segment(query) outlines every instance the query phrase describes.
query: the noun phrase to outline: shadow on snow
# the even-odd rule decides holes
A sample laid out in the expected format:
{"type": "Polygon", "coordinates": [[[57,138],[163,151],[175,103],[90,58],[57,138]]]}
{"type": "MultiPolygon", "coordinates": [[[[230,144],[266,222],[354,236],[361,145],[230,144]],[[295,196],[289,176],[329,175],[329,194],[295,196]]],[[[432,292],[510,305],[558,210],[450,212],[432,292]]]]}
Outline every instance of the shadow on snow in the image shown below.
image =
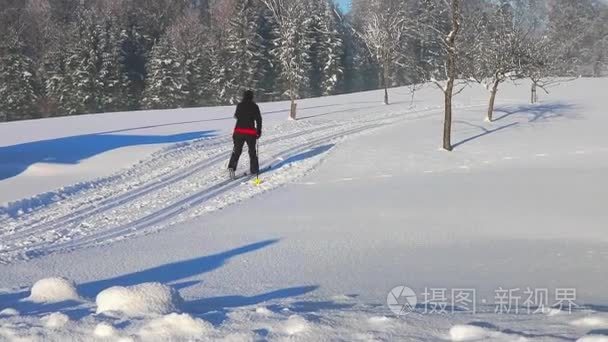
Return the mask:
{"type": "Polygon", "coordinates": [[[0,147],[0,180],[11,178],[20,174],[32,165],[40,162],[58,164],[77,164],[84,160],[111,150],[132,146],[183,142],[208,137],[214,136],[214,131],[203,131],[163,136],[159,135],[130,135],[110,134],[118,131],[114,131],[53,139],[31,142],[9,146],[0,147]]]}
{"type": "Polygon", "coordinates": [[[271,168],[278,169],[286,165],[300,161],[306,160],[322,154],[327,152],[333,148],[336,144],[328,144],[326,145],[318,146],[298,154],[291,156],[286,159],[280,161],[271,168]]]}
{"type": "MultiPolygon", "coordinates": [[[[557,102],[558,103],[551,103],[531,105],[505,106],[497,107],[494,113],[504,113],[492,121],[497,122],[508,118],[519,119],[524,118],[530,124],[552,119],[565,117],[573,120],[581,115],[572,111],[578,107],[576,105],[557,102]]],[[[480,130],[480,133],[471,136],[453,144],[454,148],[485,136],[505,130],[519,125],[521,122],[517,121],[494,128],[487,128],[481,125],[475,124],[461,120],[455,120],[454,123],[471,126],[480,130]]]]}
{"type": "MultiPolygon", "coordinates": [[[[247,245],[216,254],[201,257],[167,264],[107,279],[82,284],[78,286],[79,294],[92,300],[100,291],[113,286],[128,286],[148,282],[158,282],[167,284],[216,270],[224,265],[231,259],[244,254],[254,252],[277,243],[279,239],[271,239],[247,245]]],[[[227,317],[228,309],[257,304],[268,301],[299,296],[315,291],[319,286],[301,286],[276,290],[252,296],[233,295],[199,299],[188,301],[183,305],[185,311],[199,316],[217,325],[222,323],[227,317]]],[[[25,300],[30,291],[23,290],[13,293],[0,293],[0,307],[11,307],[17,310],[23,315],[32,315],[40,317],[50,313],[59,311],[74,319],[80,319],[95,312],[87,302],[71,301],[66,301],[58,303],[35,303],[25,300]]],[[[201,281],[185,281],[171,286],[178,288],[184,288],[198,283],[201,281]]]]}
{"type": "MultiPolygon", "coordinates": [[[[83,296],[90,297],[94,297],[103,290],[112,286],[129,286],[149,282],[169,283],[209,272],[219,268],[226,264],[231,258],[256,251],[277,243],[280,240],[274,239],[272,240],[267,240],[251,244],[216,254],[170,263],[140,271],[111,278],[83,284],[78,287],[79,291],[83,296]]],[[[179,287],[184,288],[186,284],[181,283],[179,287]]]]}
{"type": "Polygon", "coordinates": [[[522,116],[528,119],[529,123],[562,117],[575,118],[579,115],[571,111],[578,108],[576,105],[558,102],[553,103],[535,104],[512,106],[503,106],[495,108],[495,112],[504,114],[494,119],[495,122],[512,116],[522,116]]]}

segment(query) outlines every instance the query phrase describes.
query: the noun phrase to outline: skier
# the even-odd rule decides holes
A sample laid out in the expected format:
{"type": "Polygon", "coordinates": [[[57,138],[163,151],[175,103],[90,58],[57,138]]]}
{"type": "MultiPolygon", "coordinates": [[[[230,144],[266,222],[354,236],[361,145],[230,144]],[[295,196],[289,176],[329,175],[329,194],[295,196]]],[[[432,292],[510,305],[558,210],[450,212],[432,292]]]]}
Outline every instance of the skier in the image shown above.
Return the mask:
{"type": "Polygon", "coordinates": [[[244,144],[247,143],[250,160],[250,171],[252,175],[258,175],[259,171],[258,159],[256,145],[257,139],[261,138],[262,130],[262,120],[260,111],[258,105],[253,101],[254,93],[250,90],[245,91],[241,102],[237,106],[234,117],[237,120],[233,135],[234,148],[228,166],[230,177],[234,179],[237,166],[244,144]]]}

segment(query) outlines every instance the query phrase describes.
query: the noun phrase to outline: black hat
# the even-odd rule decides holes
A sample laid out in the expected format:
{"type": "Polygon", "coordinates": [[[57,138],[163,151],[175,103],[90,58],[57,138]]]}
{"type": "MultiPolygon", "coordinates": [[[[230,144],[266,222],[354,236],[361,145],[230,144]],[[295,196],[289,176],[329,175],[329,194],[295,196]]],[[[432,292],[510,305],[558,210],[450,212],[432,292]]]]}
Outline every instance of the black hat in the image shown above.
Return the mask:
{"type": "Polygon", "coordinates": [[[251,90],[245,90],[243,94],[243,102],[249,102],[253,101],[254,96],[254,92],[251,90]]]}

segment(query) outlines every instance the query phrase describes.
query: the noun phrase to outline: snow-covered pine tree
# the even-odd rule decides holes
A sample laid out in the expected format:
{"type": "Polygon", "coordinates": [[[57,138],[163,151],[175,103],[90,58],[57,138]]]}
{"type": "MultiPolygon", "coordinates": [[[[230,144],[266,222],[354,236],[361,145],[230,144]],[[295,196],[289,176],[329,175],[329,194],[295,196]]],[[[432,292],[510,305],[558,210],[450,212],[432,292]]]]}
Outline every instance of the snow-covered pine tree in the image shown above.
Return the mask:
{"type": "Polygon", "coordinates": [[[210,54],[206,52],[209,45],[205,38],[205,27],[204,27],[198,11],[189,11],[179,18],[169,30],[167,35],[172,45],[176,50],[180,73],[180,77],[182,85],[183,101],[182,106],[187,107],[202,106],[208,104],[211,91],[210,83],[211,77],[211,69],[210,54]]]}
{"type": "Polygon", "coordinates": [[[125,55],[122,48],[126,38],[125,32],[121,27],[119,22],[113,17],[108,16],[103,18],[100,27],[99,48],[101,56],[99,74],[99,78],[102,86],[100,103],[101,105],[101,110],[105,112],[127,110],[129,107],[129,96],[128,91],[130,84],[125,68],[125,55]]]}
{"type": "Polygon", "coordinates": [[[164,36],[160,40],[153,48],[147,68],[148,75],[142,101],[144,108],[151,109],[161,109],[182,107],[184,102],[185,95],[183,85],[183,75],[178,52],[171,42],[168,37],[164,36]]]}
{"type": "Polygon", "coordinates": [[[235,0],[233,14],[226,35],[226,70],[225,74],[227,79],[223,80],[223,92],[229,103],[236,103],[239,101],[243,91],[249,89],[256,91],[259,90],[259,83],[262,78],[263,39],[260,35],[260,26],[262,22],[259,16],[263,15],[261,4],[255,0],[235,0]]]}
{"type": "Polygon", "coordinates": [[[317,97],[322,95],[322,81],[324,65],[322,58],[324,46],[325,33],[322,26],[323,18],[323,0],[309,0],[304,2],[305,4],[306,18],[304,22],[304,37],[309,43],[307,54],[308,58],[307,86],[302,88],[299,95],[302,97],[317,97]]]}
{"type": "Polygon", "coordinates": [[[313,28],[312,37],[314,53],[310,55],[313,73],[319,73],[311,78],[311,83],[318,81],[318,85],[311,84],[312,89],[318,91],[315,95],[332,95],[338,92],[338,88],[343,76],[344,68],[343,64],[344,58],[344,48],[340,18],[335,4],[330,0],[312,0],[317,4],[312,8],[316,11],[310,14],[315,23],[311,27],[313,28]]]}
{"type": "MultiPolygon", "coordinates": [[[[0,121],[8,121],[32,118],[36,110],[36,102],[37,98],[36,91],[33,62],[22,50],[19,43],[17,46],[0,46],[0,121]]],[[[11,42],[8,39],[6,43],[11,42]]]]}
{"type": "Polygon", "coordinates": [[[75,26],[75,38],[67,48],[68,54],[66,63],[66,71],[69,77],[63,77],[58,80],[65,83],[58,88],[63,90],[61,96],[61,105],[67,114],[95,113],[102,110],[103,81],[100,77],[100,69],[102,60],[99,42],[101,27],[96,19],[95,13],[89,9],[84,9],[79,13],[75,26]]]}
{"type": "Polygon", "coordinates": [[[363,39],[360,34],[363,30],[369,8],[369,0],[351,0],[351,8],[347,16],[348,20],[344,23],[349,27],[345,30],[346,46],[345,73],[345,82],[351,91],[368,90],[376,89],[381,86],[381,80],[378,79],[380,67],[377,62],[370,54],[363,39]]]}
{"type": "Polygon", "coordinates": [[[133,110],[141,108],[141,104],[142,94],[145,86],[146,70],[146,62],[149,56],[148,50],[146,48],[146,39],[143,35],[142,30],[137,21],[132,15],[126,15],[124,21],[122,50],[124,55],[123,62],[123,66],[127,81],[127,97],[126,102],[128,109],[133,110]]]}
{"type": "Polygon", "coordinates": [[[588,0],[569,1],[567,0],[554,0],[551,5],[548,14],[548,35],[555,45],[557,49],[556,53],[561,57],[561,76],[572,75],[585,75],[592,76],[593,72],[593,64],[592,59],[588,53],[596,40],[595,32],[590,31],[597,16],[597,7],[600,1],[588,0]],[[572,68],[573,64],[577,68],[572,68]]]}
{"type": "Polygon", "coordinates": [[[273,52],[280,64],[281,68],[281,79],[284,85],[285,93],[291,101],[290,118],[296,120],[296,101],[301,95],[302,90],[308,88],[308,72],[310,69],[310,59],[308,53],[310,50],[310,43],[305,33],[306,21],[307,21],[304,3],[299,1],[283,0],[260,0],[265,3],[271,12],[276,24],[277,30],[276,34],[277,38],[275,42],[276,46],[273,52]]]}
{"type": "Polygon", "coordinates": [[[258,35],[260,38],[260,62],[259,66],[261,74],[258,84],[258,94],[256,97],[259,99],[270,101],[278,99],[282,93],[279,82],[280,74],[279,68],[280,64],[273,52],[277,38],[276,33],[278,32],[276,23],[269,9],[265,5],[261,4],[260,14],[258,18],[258,35]]]}
{"type": "Polygon", "coordinates": [[[335,3],[329,0],[324,0],[324,11],[323,30],[326,32],[323,47],[324,54],[322,58],[324,67],[322,81],[322,95],[333,95],[342,91],[344,71],[344,58],[345,52],[342,22],[341,18],[335,3]]]}
{"type": "Polygon", "coordinates": [[[63,47],[55,46],[44,56],[43,68],[45,75],[44,87],[46,96],[47,106],[47,111],[46,115],[53,116],[63,115],[67,113],[67,100],[69,97],[70,86],[71,84],[69,71],[66,64],[68,53],[63,47]]]}

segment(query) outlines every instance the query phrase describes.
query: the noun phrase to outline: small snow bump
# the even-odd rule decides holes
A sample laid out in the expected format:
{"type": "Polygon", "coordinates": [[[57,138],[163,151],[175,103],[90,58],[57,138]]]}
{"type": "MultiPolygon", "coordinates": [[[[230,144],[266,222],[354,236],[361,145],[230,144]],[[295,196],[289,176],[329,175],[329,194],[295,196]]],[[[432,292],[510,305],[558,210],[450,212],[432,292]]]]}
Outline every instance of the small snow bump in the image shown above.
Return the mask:
{"type": "Polygon", "coordinates": [[[449,333],[451,341],[481,341],[490,337],[493,332],[486,329],[482,327],[471,325],[455,325],[450,329],[449,333]]]}
{"type": "Polygon", "coordinates": [[[59,312],[56,312],[42,318],[41,321],[44,323],[45,327],[52,329],[56,329],[64,327],[69,321],[69,317],[68,316],[64,314],[59,312]]]}
{"type": "Polygon", "coordinates": [[[97,308],[97,313],[117,312],[132,316],[161,315],[179,311],[183,300],[179,294],[175,289],[159,283],[146,283],[128,287],[115,286],[107,289],[98,294],[96,298],[97,308]]]}
{"type": "Polygon", "coordinates": [[[294,335],[299,334],[308,330],[309,326],[308,322],[302,317],[297,315],[292,315],[284,322],[282,330],[288,335],[294,335]]]}
{"type": "Polygon", "coordinates": [[[608,317],[590,316],[586,317],[575,320],[571,322],[571,325],[582,327],[597,328],[601,328],[608,327],[608,317]]]}
{"type": "Polygon", "coordinates": [[[265,316],[270,316],[272,315],[272,311],[265,307],[259,307],[255,309],[255,312],[260,315],[265,316]]]}
{"type": "Polygon", "coordinates": [[[543,314],[544,313],[549,316],[555,316],[564,314],[565,312],[559,309],[555,308],[547,308],[543,310],[543,314]]]}
{"type": "Polygon", "coordinates": [[[141,329],[139,333],[143,340],[158,340],[199,339],[213,331],[213,327],[205,321],[186,314],[171,313],[167,315],[154,319],[149,322],[141,329]]]}
{"type": "Polygon", "coordinates": [[[373,316],[368,319],[369,323],[374,324],[384,324],[389,322],[392,320],[388,317],[384,316],[373,316]]]}
{"type": "Polygon", "coordinates": [[[115,336],[117,332],[115,328],[111,325],[106,323],[99,323],[95,328],[93,333],[96,337],[105,338],[109,338],[115,336]]]}
{"type": "Polygon", "coordinates": [[[18,316],[20,313],[16,309],[10,308],[6,308],[1,311],[0,312],[0,317],[18,316]]]}
{"type": "Polygon", "coordinates": [[[38,303],[49,302],[51,303],[72,300],[80,300],[80,296],[78,294],[74,283],[67,279],[59,277],[54,277],[52,278],[47,278],[40,280],[33,285],[28,300],[38,303]]]}

